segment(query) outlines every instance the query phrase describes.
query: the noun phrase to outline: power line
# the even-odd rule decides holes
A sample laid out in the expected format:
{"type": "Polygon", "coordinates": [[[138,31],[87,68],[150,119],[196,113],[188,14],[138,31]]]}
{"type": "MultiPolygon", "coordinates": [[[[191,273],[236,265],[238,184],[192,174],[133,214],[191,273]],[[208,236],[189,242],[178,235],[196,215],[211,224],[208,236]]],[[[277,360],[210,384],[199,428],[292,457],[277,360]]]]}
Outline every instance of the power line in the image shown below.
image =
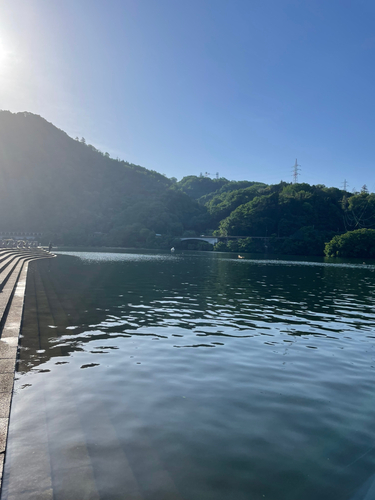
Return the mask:
{"type": "Polygon", "coordinates": [[[300,170],[301,172],[300,166],[297,161],[297,158],[293,167],[293,181],[294,183],[298,183],[298,177],[300,170]]]}

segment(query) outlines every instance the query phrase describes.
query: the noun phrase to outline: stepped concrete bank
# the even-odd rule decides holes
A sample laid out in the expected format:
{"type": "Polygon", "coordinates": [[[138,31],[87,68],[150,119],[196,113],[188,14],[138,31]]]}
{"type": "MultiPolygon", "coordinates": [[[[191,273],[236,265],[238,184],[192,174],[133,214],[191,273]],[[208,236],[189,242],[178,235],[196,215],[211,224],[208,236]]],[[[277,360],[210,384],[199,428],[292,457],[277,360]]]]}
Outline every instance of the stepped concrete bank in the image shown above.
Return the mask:
{"type": "Polygon", "coordinates": [[[19,336],[21,326],[28,265],[30,261],[55,257],[56,256],[40,248],[35,249],[0,249],[0,491],[1,487],[8,431],[9,418],[18,348],[19,336]]]}

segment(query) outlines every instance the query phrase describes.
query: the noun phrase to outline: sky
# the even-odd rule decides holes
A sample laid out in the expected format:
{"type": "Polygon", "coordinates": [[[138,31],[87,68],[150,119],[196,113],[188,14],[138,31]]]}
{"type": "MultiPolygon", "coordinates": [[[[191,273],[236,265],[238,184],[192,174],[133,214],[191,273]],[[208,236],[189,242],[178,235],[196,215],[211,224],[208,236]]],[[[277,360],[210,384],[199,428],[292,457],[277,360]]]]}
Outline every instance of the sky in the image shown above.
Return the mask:
{"type": "Polygon", "coordinates": [[[40,115],[73,137],[85,137],[86,142],[111,155],[179,179],[187,175],[205,175],[272,183],[292,180],[292,168],[297,158],[300,165],[299,182],[342,187],[346,179],[348,191],[366,186],[375,192],[375,2],[367,0],[7,0],[0,0],[0,108],[14,112],[27,111],[40,115]]]}

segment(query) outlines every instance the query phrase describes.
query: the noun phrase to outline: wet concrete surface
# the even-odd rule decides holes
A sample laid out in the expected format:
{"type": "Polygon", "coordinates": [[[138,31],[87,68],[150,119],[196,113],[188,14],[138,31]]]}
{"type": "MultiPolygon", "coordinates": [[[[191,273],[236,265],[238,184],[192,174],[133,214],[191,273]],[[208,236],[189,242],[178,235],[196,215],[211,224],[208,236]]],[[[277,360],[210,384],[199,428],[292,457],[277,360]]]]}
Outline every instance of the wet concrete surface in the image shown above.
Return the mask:
{"type": "Polygon", "coordinates": [[[14,381],[14,377],[17,358],[19,336],[21,328],[28,267],[30,261],[45,258],[51,258],[55,256],[43,250],[12,249],[0,251],[0,368],[0,490],[2,481],[3,467],[5,459],[9,420],[14,381]]]}

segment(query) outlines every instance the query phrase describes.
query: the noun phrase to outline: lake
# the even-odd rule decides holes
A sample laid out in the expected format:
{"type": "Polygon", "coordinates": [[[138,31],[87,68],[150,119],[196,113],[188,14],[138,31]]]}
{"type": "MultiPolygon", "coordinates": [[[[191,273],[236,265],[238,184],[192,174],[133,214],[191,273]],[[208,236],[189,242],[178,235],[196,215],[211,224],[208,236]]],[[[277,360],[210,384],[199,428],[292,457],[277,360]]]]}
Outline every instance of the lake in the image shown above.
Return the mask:
{"type": "Polygon", "coordinates": [[[2,500],[44,499],[65,500],[101,499],[148,500],[326,500],[372,499],[375,479],[375,266],[352,262],[325,260],[237,258],[233,255],[208,252],[163,253],[143,252],[61,252],[56,259],[30,264],[19,360],[12,406],[2,500]]]}

